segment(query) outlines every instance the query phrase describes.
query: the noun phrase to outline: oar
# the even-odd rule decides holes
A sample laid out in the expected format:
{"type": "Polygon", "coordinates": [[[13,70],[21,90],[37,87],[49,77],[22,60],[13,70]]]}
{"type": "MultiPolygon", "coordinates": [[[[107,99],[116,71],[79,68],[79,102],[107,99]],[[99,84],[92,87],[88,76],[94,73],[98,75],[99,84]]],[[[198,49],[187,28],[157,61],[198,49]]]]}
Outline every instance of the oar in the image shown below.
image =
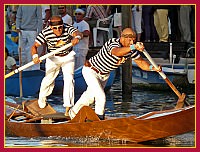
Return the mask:
{"type": "MultiPolygon", "coordinates": [[[[67,44],[63,46],[60,48],[56,49],[56,50],[44,55],[45,56],[42,56],[39,58],[41,61],[51,56],[52,56],[57,53],[68,48],[72,46],[72,43],[68,43],[70,44],[67,44]]],[[[11,72],[5,75],[5,79],[23,70],[35,64],[32,60],[31,62],[30,62],[26,64],[11,72]]]]}
{"type": "MultiPolygon", "coordinates": [[[[186,95],[187,94],[183,93],[181,94],[177,89],[167,77],[164,73],[165,72],[161,71],[157,73],[161,74],[160,75],[165,81],[174,92],[178,97],[179,98],[178,100],[175,108],[178,109],[178,108],[182,108],[184,104],[184,101],[187,105],[191,105],[185,101],[186,95]]],[[[142,51],[151,64],[157,69],[159,68],[158,66],[151,57],[145,49],[142,51]]]]}

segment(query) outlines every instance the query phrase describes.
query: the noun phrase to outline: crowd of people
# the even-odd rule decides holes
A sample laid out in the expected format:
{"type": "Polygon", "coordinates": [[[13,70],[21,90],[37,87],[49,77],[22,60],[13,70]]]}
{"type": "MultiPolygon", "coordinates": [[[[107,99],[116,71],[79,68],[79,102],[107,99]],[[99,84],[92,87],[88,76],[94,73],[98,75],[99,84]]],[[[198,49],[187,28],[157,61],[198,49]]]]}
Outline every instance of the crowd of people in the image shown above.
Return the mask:
{"type": "MultiPolygon", "coordinates": [[[[36,64],[35,65],[26,70],[35,70],[40,69],[39,65],[40,62],[39,57],[45,54],[60,48],[66,44],[72,43],[72,47],[68,49],[63,50],[51,57],[47,58],[45,66],[46,74],[42,81],[39,95],[38,104],[40,108],[45,108],[47,103],[47,98],[53,91],[55,79],[59,73],[60,69],[62,69],[64,80],[63,99],[64,103],[63,105],[66,109],[65,115],[73,118],[78,112],[82,106],[95,102],[95,111],[100,119],[104,119],[106,96],[105,98],[104,88],[109,76],[111,70],[115,69],[126,61],[129,57],[133,58],[141,69],[149,71],[160,71],[162,68],[156,69],[142,58],[138,52],[143,50],[144,48],[142,41],[149,42],[159,41],[158,42],[179,41],[189,42],[194,41],[193,25],[194,13],[193,6],[179,6],[174,5],[170,6],[166,5],[158,6],[136,5],[132,6],[132,27],[126,28],[121,31],[120,37],[115,37],[106,41],[98,53],[93,57],[86,61],[86,56],[93,41],[92,29],[96,26],[98,19],[103,19],[116,12],[121,12],[121,6],[97,6],[95,5],[83,6],[74,10],[74,14],[69,14],[66,5],[60,5],[57,7],[58,13],[57,15],[51,15],[51,8],[48,4],[44,6],[34,5],[29,6],[25,5],[18,6],[7,6],[7,14],[6,18],[7,22],[7,28],[6,33],[15,32],[15,38],[17,38],[16,33],[18,34],[18,38],[21,47],[22,65],[32,61],[36,64]],[[83,75],[88,87],[74,107],[74,70],[83,65],[83,75]],[[93,90],[98,90],[95,94],[93,90]]],[[[108,27],[109,23],[106,21],[101,23],[101,27],[108,27]]],[[[16,67],[16,63],[12,60],[13,67],[8,66],[11,70],[16,67]]],[[[8,60],[7,56],[4,60],[8,60]]]]}

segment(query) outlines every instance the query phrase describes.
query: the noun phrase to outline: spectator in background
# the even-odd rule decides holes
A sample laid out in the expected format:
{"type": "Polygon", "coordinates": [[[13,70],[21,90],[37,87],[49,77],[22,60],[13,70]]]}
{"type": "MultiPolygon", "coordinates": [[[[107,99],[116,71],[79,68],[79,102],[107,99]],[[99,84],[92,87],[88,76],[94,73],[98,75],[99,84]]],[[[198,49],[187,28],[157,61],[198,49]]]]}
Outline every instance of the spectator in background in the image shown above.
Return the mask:
{"type": "Polygon", "coordinates": [[[142,8],[142,16],[144,25],[144,29],[145,37],[144,36],[145,42],[149,42],[151,41],[155,42],[156,41],[158,36],[157,33],[154,23],[153,11],[153,7],[148,5],[143,5],[142,8]]]}
{"type": "MultiPolygon", "coordinates": [[[[102,6],[93,6],[89,5],[87,8],[85,18],[84,16],[84,20],[88,22],[91,28],[95,27],[96,25],[97,20],[100,19],[106,18],[107,16],[105,8],[102,6]]],[[[103,22],[101,26],[105,27],[109,26],[106,24],[108,22],[103,22]]]]}
{"type": "MultiPolygon", "coordinates": [[[[42,8],[42,17],[43,25],[43,29],[47,26],[49,25],[49,21],[51,16],[51,10],[50,5],[43,5],[41,6],[42,8]]],[[[46,48],[47,50],[46,44],[43,44],[41,48],[40,46],[38,50],[43,53],[41,55],[41,56],[45,54],[46,52],[46,48]]]]}
{"type": "Polygon", "coordinates": [[[59,7],[58,5],[59,14],[61,15],[63,22],[63,23],[72,25],[73,21],[72,22],[72,17],[67,13],[66,6],[64,5],[60,5],[59,7]]]}
{"type": "Polygon", "coordinates": [[[179,27],[181,34],[181,41],[187,42],[191,42],[191,23],[190,19],[191,19],[190,17],[192,9],[191,5],[182,5],[181,7],[180,5],[179,18],[179,27]]]}
{"type": "MultiPolygon", "coordinates": [[[[121,5],[108,5],[106,8],[106,13],[108,16],[113,15],[115,15],[115,13],[121,13],[121,5]]],[[[115,29],[113,29],[113,37],[118,38],[122,31],[122,25],[120,26],[116,25],[118,26],[115,26],[115,17],[113,16],[114,17],[114,21],[113,26],[115,29]]]]}
{"type": "Polygon", "coordinates": [[[9,56],[8,50],[9,49],[5,48],[5,69],[6,73],[8,73],[16,69],[17,68],[15,59],[13,57],[9,56]]]}
{"type": "Polygon", "coordinates": [[[168,18],[168,12],[169,6],[165,5],[155,5],[153,6],[154,10],[154,22],[159,38],[159,42],[168,42],[169,33],[168,18]]]}
{"type": "MultiPolygon", "coordinates": [[[[107,17],[106,11],[104,7],[102,6],[93,5],[89,5],[87,8],[85,17],[84,18],[85,21],[87,21],[90,27],[90,30],[93,31],[93,28],[96,27],[97,21],[99,19],[103,19],[107,17]]],[[[103,21],[105,22],[100,22],[100,26],[103,27],[107,27],[109,26],[107,21],[103,21]]],[[[91,46],[93,42],[93,35],[91,31],[90,36],[89,45],[91,46]]],[[[106,38],[105,34],[106,34],[104,31],[104,38],[106,38]]]]}
{"type": "Polygon", "coordinates": [[[141,25],[142,21],[142,6],[140,5],[134,5],[132,8],[133,23],[133,26],[132,27],[135,32],[136,32],[137,36],[137,40],[138,42],[141,41],[142,27],[141,25]]]}
{"type": "Polygon", "coordinates": [[[51,15],[50,6],[48,5],[43,5],[41,6],[42,8],[42,16],[43,24],[43,28],[47,26],[48,26],[49,20],[51,15]]]}
{"type": "Polygon", "coordinates": [[[83,19],[85,15],[85,13],[81,8],[80,10],[79,8],[75,10],[75,21],[73,25],[76,29],[78,29],[83,35],[83,39],[81,39],[79,43],[73,47],[73,49],[75,52],[76,53],[75,58],[75,69],[77,69],[79,67],[84,65],[89,48],[89,39],[90,31],[89,24],[84,20],[83,19]]]}
{"type": "Polygon", "coordinates": [[[191,5],[191,9],[192,8],[190,17],[191,21],[191,41],[194,42],[195,42],[195,20],[196,22],[195,17],[195,5],[191,5]]]}
{"type": "Polygon", "coordinates": [[[172,41],[176,41],[180,39],[180,33],[178,25],[178,9],[179,5],[169,5],[168,14],[168,15],[170,22],[170,27],[169,27],[171,30],[171,34],[169,35],[169,39],[172,41]]]}
{"type": "Polygon", "coordinates": [[[117,12],[117,13],[121,13],[121,5],[108,5],[106,8],[106,13],[108,16],[117,12]]]}
{"type": "Polygon", "coordinates": [[[16,30],[16,15],[18,6],[16,5],[6,5],[6,14],[5,12],[6,17],[5,15],[6,21],[5,19],[6,23],[6,28],[5,33],[10,35],[7,36],[10,38],[11,38],[12,41],[16,43],[18,42],[18,34],[16,30]]]}
{"type": "MultiPolygon", "coordinates": [[[[30,50],[35,41],[38,31],[39,33],[42,29],[42,10],[41,6],[37,5],[30,5],[32,6],[24,5],[20,5],[17,11],[16,18],[16,26],[17,32],[21,34],[21,37],[20,37],[22,52],[21,50],[22,66],[32,61],[32,56],[30,50]]],[[[36,70],[40,69],[40,64],[36,64],[26,69],[27,70],[36,70]]],[[[42,52],[38,53],[41,54],[41,53],[42,52]]]]}
{"type": "Polygon", "coordinates": [[[11,40],[16,43],[18,43],[18,37],[19,39],[18,34],[18,33],[16,29],[16,15],[17,11],[15,10],[13,10],[10,18],[11,20],[11,40]]]}

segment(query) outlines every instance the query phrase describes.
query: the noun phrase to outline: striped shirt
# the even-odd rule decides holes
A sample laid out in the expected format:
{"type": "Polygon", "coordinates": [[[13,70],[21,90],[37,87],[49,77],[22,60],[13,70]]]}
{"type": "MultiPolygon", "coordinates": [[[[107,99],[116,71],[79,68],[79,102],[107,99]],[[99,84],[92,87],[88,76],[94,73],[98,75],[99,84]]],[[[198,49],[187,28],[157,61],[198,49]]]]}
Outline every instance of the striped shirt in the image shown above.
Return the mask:
{"type": "MultiPolygon", "coordinates": [[[[103,73],[108,73],[113,70],[119,67],[122,63],[119,63],[119,61],[122,57],[117,57],[119,56],[112,55],[112,49],[118,47],[122,47],[121,43],[119,38],[113,38],[111,39],[105,43],[97,54],[89,59],[90,64],[98,70],[103,73]]],[[[140,57],[140,55],[138,51],[136,50],[132,50],[132,51],[125,55],[123,57],[126,59],[130,57],[134,59],[134,60],[140,57]]]]}
{"type": "MultiPolygon", "coordinates": [[[[50,52],[55,50],[63,46],[64,45],[56,46],[56,45],[58,42],[62,40],[65,44],[66,44],[70,43],[73,37],[72,38],[72,34],[76,31],[77,31],[77,29],[73,27],[74,26],[68,24],[64,24],[63,29],[63,34],[62,32],[61,36],[56,36],[53,32],[53,31],[50,27],[50,26],[45,27],[39,34],[36,38],[35,42],[36,42],[41,45],[45,43],[47,44],[47,49],[48,47],[47,51],[50,52]]],[[[67,50],[63,50],[58,53],[59,54],[68,54],[68,48],[67,50]]]]}
{"type": "Polygon", "coordinates": [[[99,20],[97,19],[103,19],[107,17],[106,12],[103,6],[88,6],[87,9],[86,16],[84,16],[88,18],[92,19],[91,18],[99,20]]]}

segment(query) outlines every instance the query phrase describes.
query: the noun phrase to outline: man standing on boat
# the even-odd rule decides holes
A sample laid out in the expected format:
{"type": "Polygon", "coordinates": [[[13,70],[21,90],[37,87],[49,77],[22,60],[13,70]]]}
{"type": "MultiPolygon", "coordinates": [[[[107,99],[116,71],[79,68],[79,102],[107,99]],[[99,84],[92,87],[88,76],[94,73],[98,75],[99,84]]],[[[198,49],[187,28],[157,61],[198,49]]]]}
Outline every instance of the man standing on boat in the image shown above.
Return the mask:
{"type": "Polygon", "coordinates": [[[136,40],[136,34],[131,28],[127,28],[123,30],[123,31],[120,38],[113,38],[106,42],[97,54],[86,61],[84,66],[83,67],[82,72],[85,80],[87,84],[87,89],[73,107],[69,110],[69,114],[72,120],[78,112],[83,106],[88,106],[94,102],[95,100],[95,112],[99,117],[102,121],[104,118],[104,112],[106,100],[105,91],[104,93],[104,88],[109,77],[110,71],[111,71],[117,68],[123,63],[125,62],[127,58],[131,57],[142,70],[151,71],[161,71],[161,67],[157,70],[145,60],[142,58],[137,50],[141,51],[145,49],[143,43],[137,42],[139,43],[134,44],[136,40]]]}
{"type": "MultiPolygon", "coordinates": [[[[62,68],[64,82],[63,97],[64,102],[63,106],[66,107],[66,111],[65,115],[68,115],[68,112],[70,108],[74,105],[74,67],[75,53],[72,49],[72,47],[66,50],[63,50],[53,56],[46,59],[46,64],[45,66],[46,70],[46,74],[41,83],[40,91],[39,95],[38,104],[40,108],[45,108],[46,104],[47,96],[49,96],[52,92],[54,87],[55,79],[59,73],[61,67],[62,68]]],[[[36,39],[31,51],[34,63],[38,63],[40,62],[37,51],[37,48],[42,45],[46,43],[47,47],[47,51],[50,52],[62,47],[62,46],[71,42],[73,46],[79,43],[80,39],[82,39],[82,33],[81,33],[75,28],[71,25],[67,24],[63,24],[63,19],[59,16],[52,16],[50,20],[49,26],[45,27],[39,34],[36,39]]]]}

